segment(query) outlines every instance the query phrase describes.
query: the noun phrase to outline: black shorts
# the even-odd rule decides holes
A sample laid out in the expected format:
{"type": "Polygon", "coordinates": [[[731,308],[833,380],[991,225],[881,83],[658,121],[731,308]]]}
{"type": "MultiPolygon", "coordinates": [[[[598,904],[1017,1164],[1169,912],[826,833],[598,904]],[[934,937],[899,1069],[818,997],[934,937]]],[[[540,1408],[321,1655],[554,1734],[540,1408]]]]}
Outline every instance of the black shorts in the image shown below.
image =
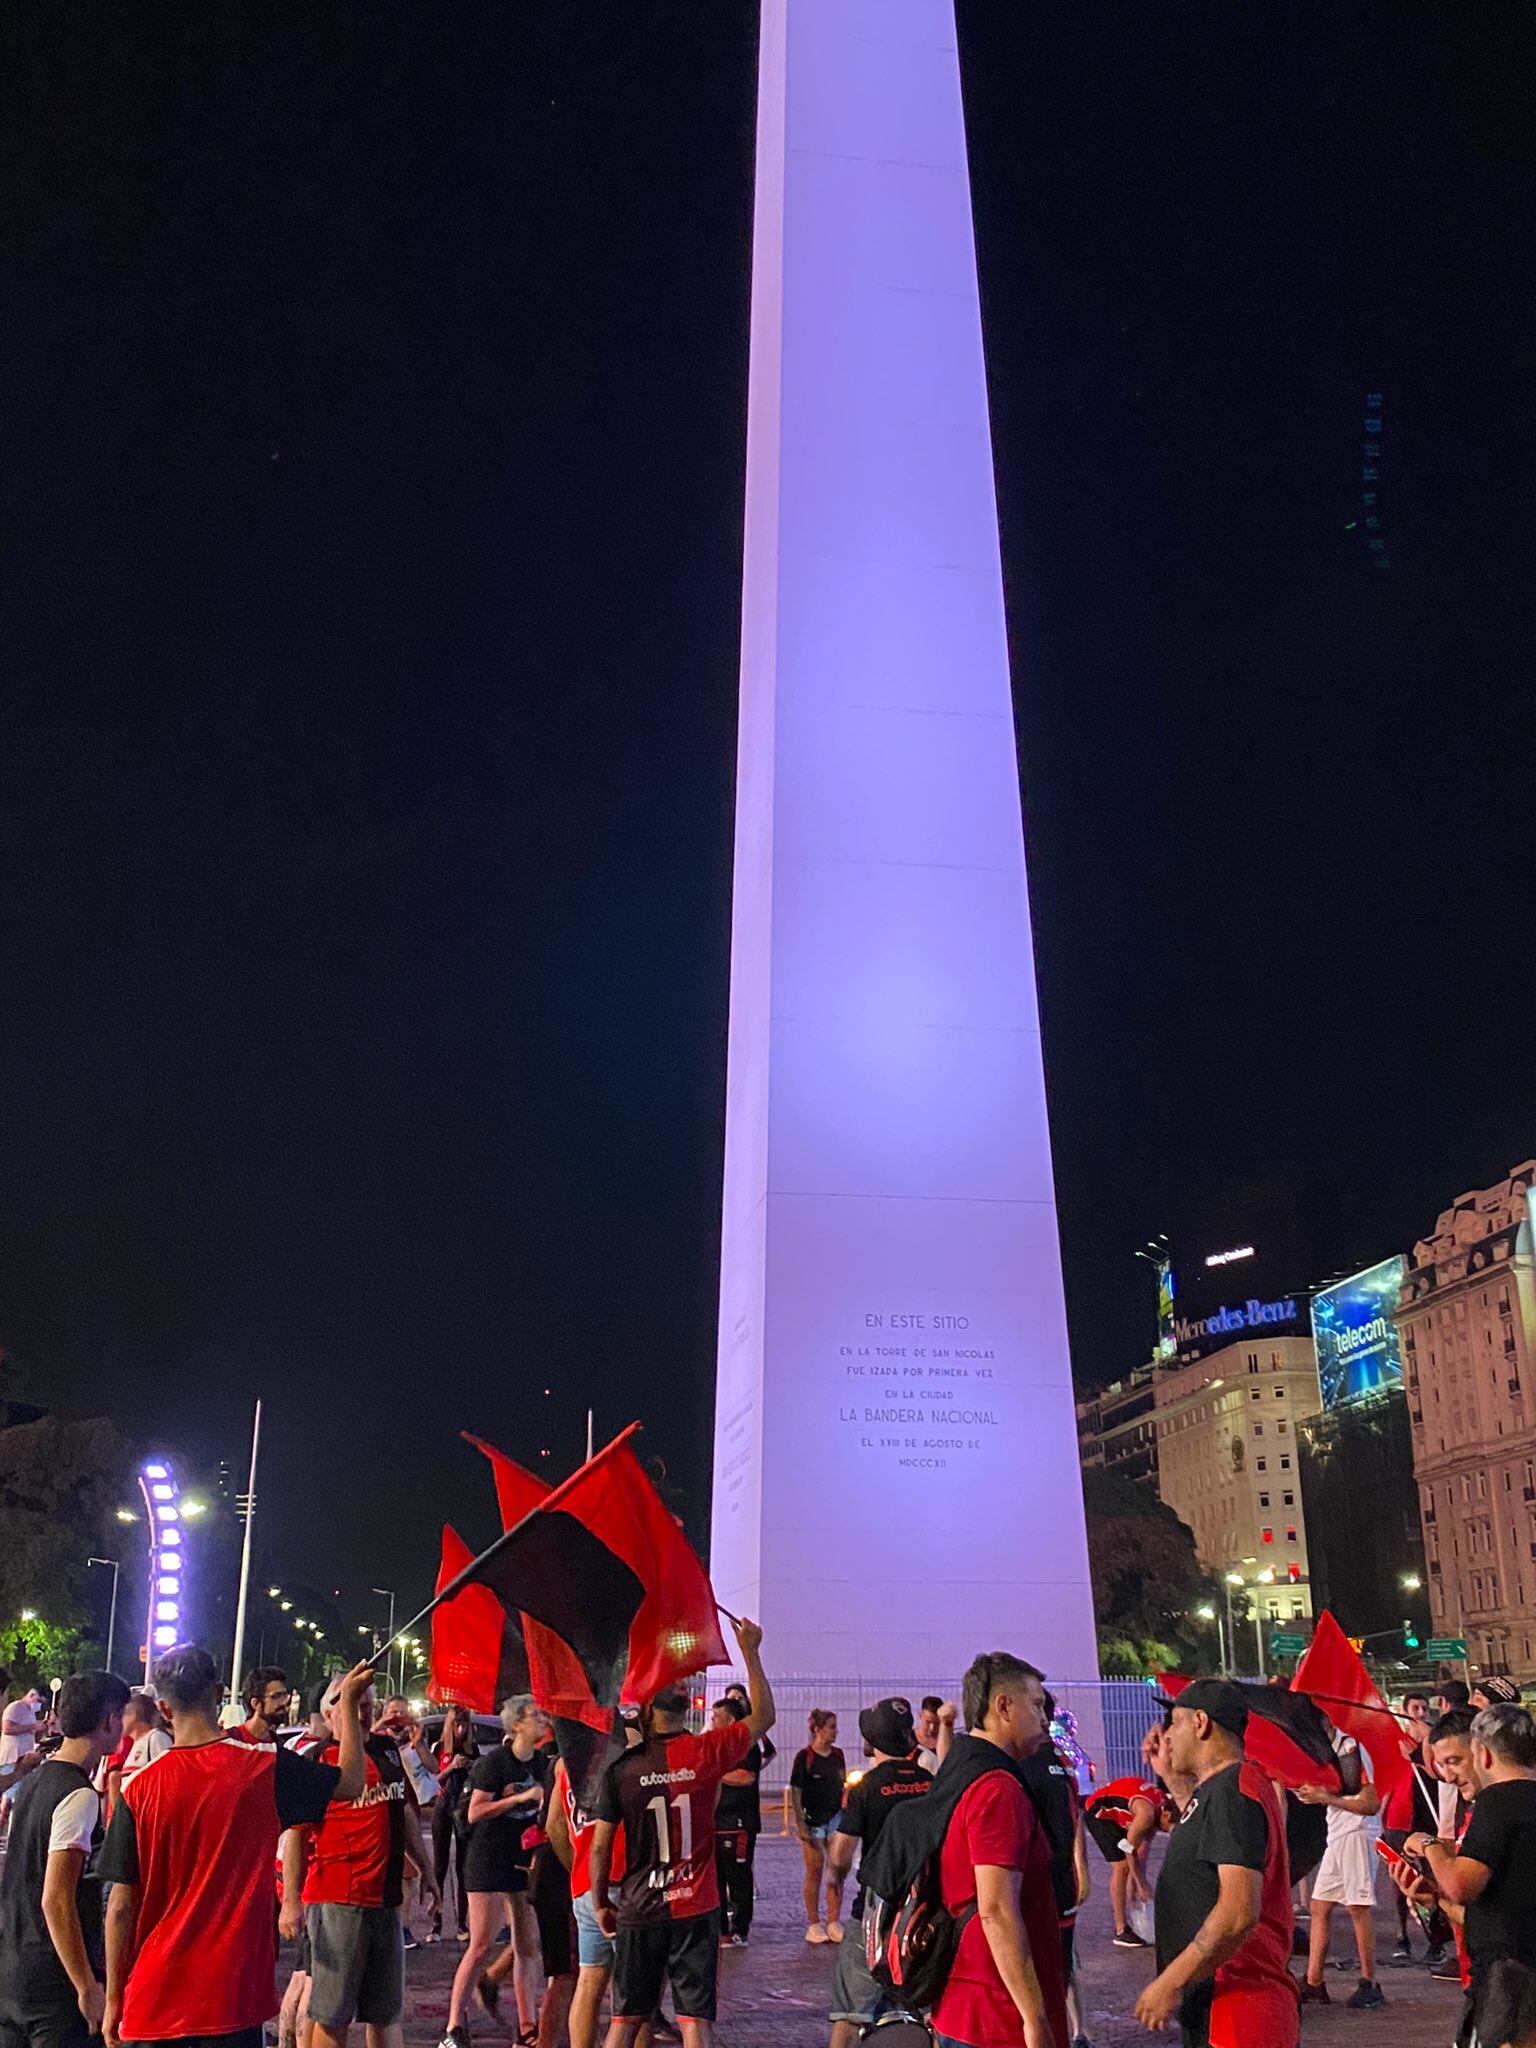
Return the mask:
{"type": "MultiPolygon", "coordinates": [[[[216,2035],[176,2037],[152,2044],[145,2044],[145,2048],[262,2048],[263,2030],[260,2026],[216,2035]]],[[[125,2041],[124,2048],[129,2048],[125,2041]]]]}
{"type": "Polygon", "coordinates": [[[1089,1812],[1084,1814],[1084,1820],[1087,1831],[1106,1859],[1112,1864],[1125,1860],[1125,1853],[1119,1845],[1126,1835],[1127,1825],[1126,1821],[1113,1821],[1106,1817],[1089,1812]]]}
{"type": "Polygon", "coordinates": [[[619,2018],[649,2020],[658,2008],[665,1983],[671,1981],[676,2016],[713,2022],[716,2016],[719,1926],[717,1912],[712,1911],[686,1919],[618,1926],[612,1985],[614,2015],[619,2018]]]}

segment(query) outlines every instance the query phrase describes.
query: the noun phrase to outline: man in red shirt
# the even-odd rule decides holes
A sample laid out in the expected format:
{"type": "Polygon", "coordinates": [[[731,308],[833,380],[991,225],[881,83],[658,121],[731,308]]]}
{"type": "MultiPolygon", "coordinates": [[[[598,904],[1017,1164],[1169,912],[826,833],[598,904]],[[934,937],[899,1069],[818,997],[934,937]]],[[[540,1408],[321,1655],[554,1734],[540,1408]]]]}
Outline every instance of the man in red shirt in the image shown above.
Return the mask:
{"type": "Polygon", "coordinates": [[[760,1659],[761,1630],[753,1622],[734,1623],[749,1681],[749,1718],[696,1736],[686,1730],[687,1692],[682,1686],[666,1689],[652,1701],[650,1736],[610,1766],[599,1803],[589,1861],[596,1922],[604,1934],[616,1934],[613,2019],[606,2048],[631,2048],[637,2031],[652,2018],[668,1980],[687,2048],[710,2048],[716,2003],[718,1953],[715,1821],[720,1783],[774,1723],[774,1702],[760,1659]],[[609,1896],[614,1836],[622,1822],[626,1846],[625,1871],[616,1913],[609,1896]]]}
{"type": "Polygon", "coordinates": [[[107,1987],[102,2033],[107,2048],[135,2042],[220,2040],[222,2048],[260,2048],[263,2025],[277,2011],[272,1876],[279,1833],[287,1827],[320,1818],[332,1794],[355,1795],[363,1782],[363,1737],[356,1706],[372,1680],[371,1666],[359,1664],[342,1682],[338,1765],[331,1767],[231,1738],[218,1726],[219,1679],[212,1659],[205,1650],[187,1644],[170,1650],[155,1666],[155,1683],[171,1709],[175,1745],[126,1784],[113,1815],[99,1863],[99,1876],[111,1886],[106,1925],[107,1987]]]}
{"type": "Polygon", "coordinates": [[[1298,1991],[1289,1971],[1293,1923],[1283,1812],[1270,1779],[1243,1751],[1249,1709],[1240,1688],[1222,1679],[1197,1679],[1180,1693],[1161,1744],[1162,1770],[1170,1782],[1189,1781],[1193,1789],[1171,1834],[1156,1892],[1157,1977],[1138,2000],[1135,2016],[1153,2032],[1178,2022],[1187,2048],[1296,2048],[1299,2028],[1298,1991]]]}
{"type": "Polygon", "coordinates": [[[940,2048],[989,2048],[1022,2042],[1025,2048],[1069,2048],[1062,1951],[1051,1871],[1051,1846],[1041,1819],[1014,1766],[1049,1738],[1041,1675],[1035,1667],[1005,1652],[976,1658],[964,1677],[961,1706],[969,1733],[954,1738],[934,1789],[943,1789],[946,1771],[981,1769],[959,1798],[939,1851],[940,1892],[946,1910],[964,1922],[953,1964],[931,2017],[940,2048]],[[987,1768],[987,1747],[996,1752],[995,1766],[987,1768]]]}
{"type": "MultiPolygon", "coordinates": [[[[308,1839],[309,1863],[302,1890],[311,1958],[309,2017],[319,2048],[343,2048],[354,2017],[364,2021],[370,2048],[401,2048],[404,1995],[404,1933],[399,1913],[407,1853],[420,1872],[424,1902],[437,1902],[432,1862],[423,1842],[415,1799],[395,1742],[371,1735],[375,1696],[369,1689],[354,1710],[365,1732],[363,1782],[351,1797],[333,1797],[317,1827],[293,1832],[284,1845],[285,1921],[308,1839]]],[[[335,1762],[349,1711],[343,1699],[344,1681],[337,1677],[327,1688],[321,1709],[333,1740],[315,1754],[322,1764],[335,1762]]]]}

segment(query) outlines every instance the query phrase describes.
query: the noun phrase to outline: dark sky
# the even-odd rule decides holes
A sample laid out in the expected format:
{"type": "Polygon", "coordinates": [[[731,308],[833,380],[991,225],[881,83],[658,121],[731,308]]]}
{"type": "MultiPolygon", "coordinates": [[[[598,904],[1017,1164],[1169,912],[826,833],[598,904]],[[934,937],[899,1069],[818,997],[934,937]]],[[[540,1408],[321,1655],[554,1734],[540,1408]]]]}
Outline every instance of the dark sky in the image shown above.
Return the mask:
{"type": "MultiPolygon", "coordinates": [[[[271,1568],[370,1584],[426,1584],[443,1512],[484,1534],[490,1497],[459,1426],[566,1467],[590,1398],[604,1431],[638,1414],[706,1533],[721,1149],[756,30],[754,7],[211,9],[170,1],[144,15],[66,4],[13,17],[5,202],[3,860],[0,866],[0,1337],[29,1361],[39,1395],[212,1454],[239,1451],[253,1392],[268,1394],[271,1568]]],[[[1527,14],[1443,5],[963,0],[960,8],[1054,1134],[1076,1364],[1085,1383],[1135,1363],[1150,1333],[1150,1277],[1131,1250],[1246,1176],[1323,1171],[1342,1194],[1339,1264],[1402,1248],[1453,1195],[1536,1151],[1533,923],[1533,34],[1527,14]],[[1371,569],[1358,526],[1366,392],[1384,393],[1381,509],[1391,568],[1371,569]]]]}

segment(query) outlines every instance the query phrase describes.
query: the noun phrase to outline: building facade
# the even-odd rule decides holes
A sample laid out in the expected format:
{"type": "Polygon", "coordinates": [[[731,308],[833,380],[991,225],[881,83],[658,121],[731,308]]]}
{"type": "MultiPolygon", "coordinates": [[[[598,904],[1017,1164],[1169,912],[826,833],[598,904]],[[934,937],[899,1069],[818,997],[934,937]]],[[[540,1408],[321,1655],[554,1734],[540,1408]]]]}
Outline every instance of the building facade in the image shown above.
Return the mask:
{"type": "Polygon", "coordinates": [[[1157,1484],[1158,1467],[1154,1385],[1155,1367],[1151,1362],[1076,1405],[1080,1456],[1084,1470],[1105,1470],[1120,1477],[1157,1484]]]}
{"type": "Polygon", "coordinates": [[[1255,1328],[1194,1361],[1159,1370],[1154,1379],[1158,1495],[1193,1531],[1201,1565],[1230,1586],[1239,1577],[1258,1615],[1268,1623],[1304,1622],[1312,1616],[1312,1590],[1299,1464],[1299,1424],[1321,1407],[1315,1352],[1310,1337],[1266,1334],[1255,1328]]]}
{"type": "Polygon", "coordinates": [[[1536,1328],[1536,1259],[1533,1255],[1531,1191],[1536,1182],[1536,1161],[1528,1161],[1491,1188],[1462,1195],[1440,1216],[1433,1232],[1414,1246],[1395,1313],[1402,1353],[1434,1634],[1466,1639],[1471,1670],[1536,1680],[1536,1328]]]}

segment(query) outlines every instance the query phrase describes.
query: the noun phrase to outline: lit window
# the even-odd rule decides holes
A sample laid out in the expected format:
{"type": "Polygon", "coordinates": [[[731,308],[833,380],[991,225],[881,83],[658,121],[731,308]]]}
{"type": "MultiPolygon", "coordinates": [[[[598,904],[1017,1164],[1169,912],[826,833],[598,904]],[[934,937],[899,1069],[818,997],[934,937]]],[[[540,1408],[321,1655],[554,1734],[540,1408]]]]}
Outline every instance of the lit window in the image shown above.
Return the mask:
{"type": "Polygon", "coordinates": [[[1293,1544],[1297,1541],[1297,1534],[1295,1526],[1287,1526],[1286,1533],[1286,1539],[1288,1543],[1293,1544]]]}
{"type": "Polygon", "coordinates": [[[152,1639],[155,1646],[159,1648],[168,1648],[176,1642],[176,1631],[173,1626],[162,1625],[155,1628],[152,1639]]]}
{"type": "Polygon", "coordinates": [[[1261,1528],[1261,1541],[1265,1544],[1272,1544],[1274,1539],[1272,1528],[1268,1527],[1261,1528]]]}

